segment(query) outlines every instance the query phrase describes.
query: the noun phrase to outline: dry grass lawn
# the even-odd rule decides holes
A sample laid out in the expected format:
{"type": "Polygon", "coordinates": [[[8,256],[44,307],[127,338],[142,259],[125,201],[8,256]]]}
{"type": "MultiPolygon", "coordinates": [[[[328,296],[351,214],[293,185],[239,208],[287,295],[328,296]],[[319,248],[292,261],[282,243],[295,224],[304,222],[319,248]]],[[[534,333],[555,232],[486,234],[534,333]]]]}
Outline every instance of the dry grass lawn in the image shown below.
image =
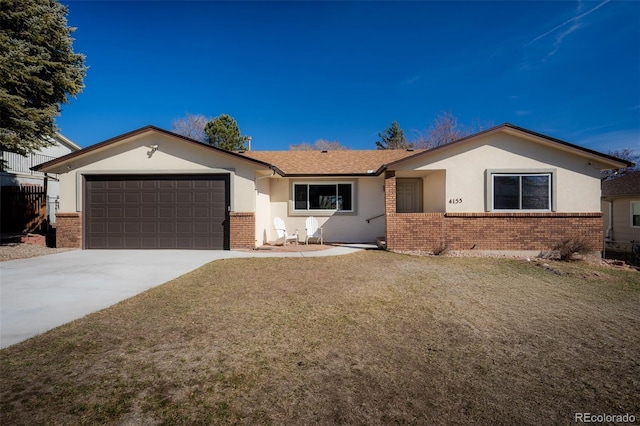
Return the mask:
{"type": "Polygon", "coordinates": [[[527,261],[483,258],[413,257],[371,250],[353,255],[323,258],[245,259],[218,261],[133,298],[0,352],[1,424],[383,424],[570,424],[576,412],[640,415],[640,273],[577,263],[550,263],[549,269],[527,261]]]}

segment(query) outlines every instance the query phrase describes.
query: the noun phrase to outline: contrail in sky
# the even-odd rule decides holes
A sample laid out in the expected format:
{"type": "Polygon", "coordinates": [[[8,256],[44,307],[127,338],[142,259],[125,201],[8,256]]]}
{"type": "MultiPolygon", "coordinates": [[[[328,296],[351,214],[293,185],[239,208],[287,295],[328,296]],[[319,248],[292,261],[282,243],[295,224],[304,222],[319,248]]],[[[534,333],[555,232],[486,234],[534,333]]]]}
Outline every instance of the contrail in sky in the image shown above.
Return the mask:
{"type": "MultiPolygon", "coordinates": [[[[527,44],[530,45],[543,38],[554,32],[562,27],[575,21],[577,21],[590,14],[603,6],[612,0],[606,0],[589,10],[564,22],[543,34],[537,37],[527,44]]],[[[577,27],[574,28],[577,29],[577,27]]]]}

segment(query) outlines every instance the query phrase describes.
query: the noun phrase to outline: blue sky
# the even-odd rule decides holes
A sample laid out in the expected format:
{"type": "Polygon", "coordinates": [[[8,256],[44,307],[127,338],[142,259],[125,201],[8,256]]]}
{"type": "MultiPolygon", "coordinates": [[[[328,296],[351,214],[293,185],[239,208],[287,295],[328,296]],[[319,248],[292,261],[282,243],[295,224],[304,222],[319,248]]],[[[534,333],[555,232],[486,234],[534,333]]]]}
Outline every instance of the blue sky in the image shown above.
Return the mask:
{"type": "Polygon", "coordinates": [[[243,134],[253,136],[253,150],[288,149],[289,145],[321,139],[336,140],[353,149],[374,149],[378,133],[397,120],[410,140],[428,128],[437,114],[451,111],[463,125],[510,123],[601,152],[629,147],[640,153],[640,1],[468,2],[289,2],[83,1],[61,0],[69,8],[68,23],[76,28],[74,50],[85,55],[88,70],[83,93],[64,106],[57,123],[62,133],[84,147],[149,124],[170,130],[173,121],[190,113],[214,117],[226,112],[236,119],[243,134]]]}

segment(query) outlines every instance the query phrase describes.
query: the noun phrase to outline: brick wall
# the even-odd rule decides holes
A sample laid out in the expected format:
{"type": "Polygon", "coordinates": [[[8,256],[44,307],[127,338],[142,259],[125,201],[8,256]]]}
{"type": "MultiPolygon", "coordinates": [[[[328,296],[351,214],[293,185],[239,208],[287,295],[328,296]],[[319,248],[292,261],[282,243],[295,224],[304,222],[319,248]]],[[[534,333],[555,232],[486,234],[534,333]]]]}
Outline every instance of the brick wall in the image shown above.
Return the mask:
{"type": "Polygon", "coordinates": [[[56,247],[61,248],[82,248],[82,221],[80,213],[56,213],[56,247]]]}
{"type": "Polygon", "coordinates": [[[233,212],[229,214],[230,226],[230,249],[237,249],[246,248],[251,249],[255,248],[255,217],[254,213],[248,212],[233,212]]]}
{"type": "Polygon", "coordinates": [[[393,213],[387,216],[387,247],[392,250],[405,251],[432,251],[443,243],[451,250],[548,250],[566,238],[584,240],[593,251],[601,251],[603,239],[601,212],[587,213],[482,213],[393,213]]]}

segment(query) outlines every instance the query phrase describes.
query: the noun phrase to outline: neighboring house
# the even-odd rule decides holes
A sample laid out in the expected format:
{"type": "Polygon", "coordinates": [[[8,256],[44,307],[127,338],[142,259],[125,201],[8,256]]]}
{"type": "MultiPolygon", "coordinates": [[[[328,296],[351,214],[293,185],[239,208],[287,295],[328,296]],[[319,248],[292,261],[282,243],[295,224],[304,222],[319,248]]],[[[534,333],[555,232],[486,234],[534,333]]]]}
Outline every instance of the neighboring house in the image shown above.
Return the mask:
{"type": "Polygon", "coordinates": [[[505,123],[433,150],[301,151],[227,152],[152,126],[130,132],[34,167],[37,171],[59,174],[61,189],[57,236],[58,247],[107,248],[166,248],[221,249],[254,248],[276,239],[272,218],[282,217],[291,233],[297,228],[303,236],[306,217],[317,216],[328,242],[373,242],[381,236],[392,251],[431,251],[444,244],[452,250],[531,251],[546,250],[565,238],[585,239],[594,251],[601,250],[603,237],[600,204],[600,170],[628,167],[625,161],[505,123]]]}
{"type": "Polygon", "coordinates": [[[602,208],[604,219],[604,226],[605,248],[609,250],[631,252],[632,241],[640,245],[640,171],[634,171],[602,182],[602,208]]]}
{"type": "MultiPolygon", "coordinates": [[[[3,165],[0,175],[0,186],[5,187],[13,187],[38,186],[46,189],[46,198],[47,206],[52,207],[48,210],[49,222],[55,224],[55,207],[58,203],[60,192],[58,179],[56,174],[46,174],[40,171],[33,170],[32,167],[38,164],[63,156],[81,149],[82,148],[58,132],[53,140],[53,144],[42,148],[35,152],[24,156],[16,153],[0,150],[0,159],[3,165]]],[[[3,210],[8,207],[3,205],[3,210]]]]}

